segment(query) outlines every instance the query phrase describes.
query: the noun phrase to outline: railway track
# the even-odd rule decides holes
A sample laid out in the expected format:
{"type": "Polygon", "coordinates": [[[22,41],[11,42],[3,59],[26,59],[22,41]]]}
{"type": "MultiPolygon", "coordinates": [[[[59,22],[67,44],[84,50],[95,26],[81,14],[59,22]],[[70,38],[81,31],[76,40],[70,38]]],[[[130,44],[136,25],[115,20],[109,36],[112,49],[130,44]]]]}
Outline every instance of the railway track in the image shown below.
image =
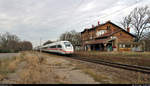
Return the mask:
{"type": "MultiPolygon", "coordinates": [[[[141,66],[133,65],[119,63],[111,62],[98,59],[92,59],[84,57],[80,57],[72,55],[70,56],[66,56],[64,57],[71,58],[77,60],[79,60],[93,63],[98,64],[109,66],[117,68],[119,68],[131,71],[139,72],[147,74],[150,74],[150,67],[141,66]]],[[[61,54],[56,54],[59,55],[61,54]]],[[[63,56],[65,55],[60,55],[63,56]]]]}
{"type": "Polygon", "coordinates": [[[146,67],[142,66],[133,65],[118,63],[110,62],[102,60],[92,59],[91,59],[84,57],[78,57],[70,56],[67,58],[70,58],[83,61],[94,63],[104,65],[111,66],[112,67],[124,69],[132,71],[139,72],[143,73],[150,74],[150,67],[146,67]]]}

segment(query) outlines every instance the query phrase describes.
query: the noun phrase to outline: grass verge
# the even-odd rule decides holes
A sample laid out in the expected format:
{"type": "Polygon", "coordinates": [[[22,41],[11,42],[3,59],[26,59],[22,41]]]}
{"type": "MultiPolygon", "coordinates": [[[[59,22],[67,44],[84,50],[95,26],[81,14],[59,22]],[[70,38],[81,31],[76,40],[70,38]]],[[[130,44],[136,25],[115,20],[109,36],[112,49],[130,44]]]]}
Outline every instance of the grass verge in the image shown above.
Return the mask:
{"type": "Polygon", "coordinates": [[[90,58],[98,59],[114,62],[123,63],[135,65],[146,66],[150,67],[150,52],[101,52],[95,51],[89,52],[81,51],[79,52],[75,52],[75,55],[78,56],[90,58]]]}
{"type": "Polygon", "coordinates": [[[109,80],[108,76],[107,76],[97,73],[91,69],[83,69],[83,72],[91,76],[91,78],[92,76],[94,80],[101,83],[105,84],[109,84],[111,82],[107,81],[109,80]]]}
{"type": "Polygon", "coordinates": [[[14,73],[17,68],[18,63],[23,59],[21,58],[16,56],[11,58],[6,58],[0,59],[0,80],[2,80],[7,77],[8,74],[10,73],[14,73]]]}

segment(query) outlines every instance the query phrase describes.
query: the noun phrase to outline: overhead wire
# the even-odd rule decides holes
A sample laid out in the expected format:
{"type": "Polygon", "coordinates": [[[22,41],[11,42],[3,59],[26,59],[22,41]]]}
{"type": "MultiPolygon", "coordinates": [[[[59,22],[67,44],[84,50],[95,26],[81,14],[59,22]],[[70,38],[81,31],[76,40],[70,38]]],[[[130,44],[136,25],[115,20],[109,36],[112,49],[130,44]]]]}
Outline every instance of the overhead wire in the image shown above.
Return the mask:
{"type": "MultiPolygon", "coordinates": [[[[96,19],[91,20],[89,23],[83,24],[81,25],[84,26],[89,25],[90,24],[99,18],[96,18],[95,17],[96,16],[102,18],[100,19],[104,18],[102,19],[112,16],[112,14],[116,14],[121,12],[122,11],[127,9],[131,7],[126,7],[125,5],[125,7],[110,13],[103,16],[98,16],[101,14],[98,14],[94,16],[89,16],[92,17],[93,17],[96,19]]],[[[136,0],[136,4],[138,4],[139,0],[136,0]]],[[[79,2],[81,3],[77,6],[79,6],[84,2],[79,2]]],[[[79,23],[81,23],[80,21],[79,23]]],[[[74,12],[75,12],[75,11],[74,10],[74,12]]]]}

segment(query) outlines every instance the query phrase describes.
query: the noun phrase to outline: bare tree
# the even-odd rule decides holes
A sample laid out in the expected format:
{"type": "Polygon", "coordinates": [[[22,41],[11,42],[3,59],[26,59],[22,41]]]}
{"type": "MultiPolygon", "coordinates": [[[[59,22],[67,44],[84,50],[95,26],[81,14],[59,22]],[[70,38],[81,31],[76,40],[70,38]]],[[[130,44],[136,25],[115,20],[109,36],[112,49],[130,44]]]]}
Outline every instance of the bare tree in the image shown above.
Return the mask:
{"type": "Polygon", "coordinates": [[[130,15],[129,15],[125,17],[124,17],[122,22],[121,20],[121,25],[122,25],[124,30],[127,30],[128,26],[129,28],[131,23],[131,19],[130,15]]]}
{"type": "Polygon", "coordinates": [[[20,41],[20,38],[19,40],[18,36],[11,34],[7,32],[3,34],[0,34],[0,52],[17,52],[23,50],[32,50],[32,43],[28,41],[20,41]]]}
{"type": "Polygon", "coordinates": [[[150,28],[150,10],[148,6],[144,6],[146,7],[138,7],[133,10],[127,17],[125,17],[122,23],[123,27],[126,28],[130,26],[132,27],[135,32],[136,36],[137,36],[136,41],[140,41],[144,36],[145,31],[150,28]]]}
{"type": "Polygon", "coordinates": [[[15,46],[19,46],[16,44],[18,43],[20,39],[15,35],[9,34],[11,33],[6,32],[5,34],[1,34],[0,37],[0,42],[1,48],[3,48],[7,49],[11,48],[15,46]]]}
{"type": "Polygon", "coordinates": [[[60,40],[63,41],[69,41],[74,45],[72,46],[77,46],[81,45],[82,41],[81,40],[81,34],[75,31],[76,30],[71,30],[73,31],[63,33],[60,37],[60,40]]]}
{"type": "Polygon", "coordinates": [[[20,50],[23,51],[32,50],[33,47],[31,42],[27,41],[24,41],[20,42],[20,50]]]}
{"type": "Polygon", "coordinates": [[[47,41],[42,45],[46,45],[52,43],[53,43],[53,41],[49,40],[47,41]]]}
{"type": "Polygon", "coordinates": [[[12,41],[9,41],[7,46],[7,50],[10,50],[12,52],[18,52],[19,50],[19,42],[14,40],[10,40],[12,41]]]}
{"type": "Polygon", "coordinates": [[[150,51],[150,32],[146,33],[146,34],[142,40],[143,41],[145,42],[145,51],[150,51]]]}

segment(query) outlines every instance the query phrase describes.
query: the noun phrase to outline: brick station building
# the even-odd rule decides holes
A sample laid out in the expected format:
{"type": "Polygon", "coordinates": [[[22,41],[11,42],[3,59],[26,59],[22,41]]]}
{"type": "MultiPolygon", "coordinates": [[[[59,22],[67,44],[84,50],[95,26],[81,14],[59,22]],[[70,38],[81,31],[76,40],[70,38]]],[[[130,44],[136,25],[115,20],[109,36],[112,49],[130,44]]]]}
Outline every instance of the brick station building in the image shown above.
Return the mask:
{"type": "Polygon", "coordinates": [[[83,46],[84,50],[91,51],[136,51],[137,50],[141,51],[143,47],[143,43],[138,43],[134,42],[135,38],[135,36],[134,35],[130,33],[130,28],[127,28],[127,31],[118,26],[110,21],[105,22],[107,23],[101,24],[98,22],[98,25],[94,27],[93,25],[92,28],[88,29],[85,29],[85,30],[81,32],[82,42],[83,40],[82,48],[83,46]]]}

